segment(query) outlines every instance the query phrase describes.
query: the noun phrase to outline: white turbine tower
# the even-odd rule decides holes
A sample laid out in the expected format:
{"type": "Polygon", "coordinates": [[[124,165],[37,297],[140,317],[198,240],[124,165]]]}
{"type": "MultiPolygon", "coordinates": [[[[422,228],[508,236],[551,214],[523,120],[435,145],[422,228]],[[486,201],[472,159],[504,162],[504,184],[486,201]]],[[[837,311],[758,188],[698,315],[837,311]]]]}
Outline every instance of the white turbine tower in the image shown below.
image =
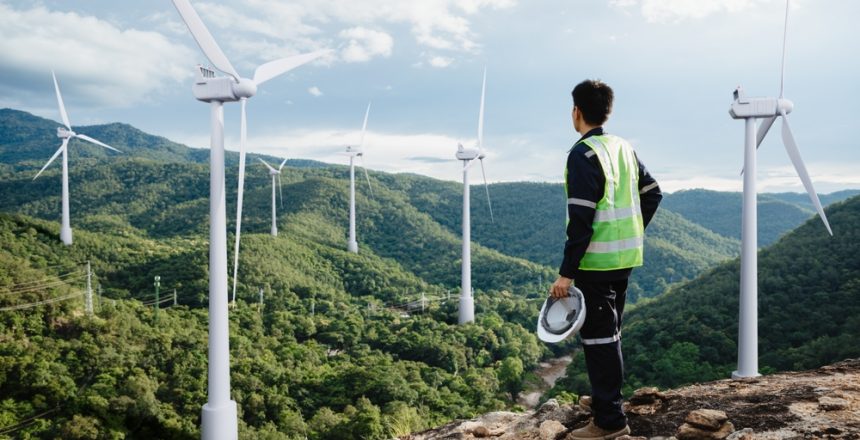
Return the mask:
{"type": "Polygon", "coordinates": [[[757,237],[756,150],[775,121],[777,117],[782,117],[782,137],[785,148],[800,178],[828,232],[832,236],[832,231],[802,159],[790,128],[787,115],[793,108],[793,103],[784,98],[783,91],[785,67],[785,53],[789,8],[789,0],[786,4],[785,26],[780,91],[779,98],[751,98],[744,96],[740,86],[735,90],[730,112],[732,118],[745,120],[745,141],[743,199],[742,241],[739,318],[738,355],[738,369],[731,374],[734,378],[758,376],[757,287],[757,237]],[[756,134],[756,121],[759,117],[764,119],[756,134]]]}
{"type": "Polygon", "coordinates": [[[484,69],[479,115],[477,144],[476,148],[464,148],[460,143],[456,155],[457,160],[463,161],[463,184],[464,188],[463,199],[462,242],[461,291],[459,302],[459,324],[474,322],[474,301],[472,293],[471,273],[470,218],[470,191],[468,170],[474,165],[476,161],[480,162],[485,185],[491,219],[494,222],[490,200],[488,186],[483,165],[485,154],[483,147],[483,127],[486,80],[486,69],[484,69]]]}
{"type": "Polygon", "coordinates": [[[68,172],[68,145],[71,139],[76,138],[119,152],[120,151],[87,135],[76,133],[72,130],[60,91],[56,77],[52,70],[52,74],[61,117],[64,127],[57,127],[57,136],[63,140],[60,147],[42,168],[33,179],[34,180],[56,159],[59,154],[62,154],[62,211],[60,235],[62,242],[66,245],[72,245],[72,231],[70,225],[69,179],[68,172]]]}
{"type": "MultiPolygon", "coordinates": [[[[209,314],[209,334],[208,401],[202,408],[201,429],[202,439],[236,439],[238,435],[237,406],[230,396],[230,378],[228,321],[226,218],[223,122],[223,103],[241,101],[240,161],[238,181],[235,259],[238,263],[238,256],[244,177],[246,129],[246,100],[255,94],[257,86],[286,72],[321,56],[325,51],[316,52],[277,60],[258,66],[253,79],[241,78],[220,48],[188,0],[173,0],[174,5],[201,49],[215,68],[230,76],[217,78],[213,70],[199,66],[192,90],[196,99],[209,103],[211,108],[210,195],[209,314]]],[[[237,267],[234,263],[234,292],[237,267]]]]}
{"type": "Polygon", "coordinates": [[[271,235],[275,237],[278,235],[276,219],[276,178],[277,180],[277,185],[280,199],[283,204],[282,198],[283,199],[281,188],[281,181],[280,174],[287,160],[285,158],[277,169],[276,169],[260,158],[257,159],[266,166],[272,179],[272,218],[271,235]]]}
{"type": "Polygon", "coordinates": [[[347,146],[346,153],[350,159],[350,195],[349,218],[349,236],[347,248],[349,252],[358,253],[358,245],[356,237],[355,204],[355,165],[354,161],[356,157],[360,157],[362,161],[362,166],[368,185],[372,197],[372,189],[366,167],[363,166],[363,158],[364,152],[363,148],[368,119],[371,103],[369,103],[366,110],[361,135],[359,146],[357,147],[347,146]]]}

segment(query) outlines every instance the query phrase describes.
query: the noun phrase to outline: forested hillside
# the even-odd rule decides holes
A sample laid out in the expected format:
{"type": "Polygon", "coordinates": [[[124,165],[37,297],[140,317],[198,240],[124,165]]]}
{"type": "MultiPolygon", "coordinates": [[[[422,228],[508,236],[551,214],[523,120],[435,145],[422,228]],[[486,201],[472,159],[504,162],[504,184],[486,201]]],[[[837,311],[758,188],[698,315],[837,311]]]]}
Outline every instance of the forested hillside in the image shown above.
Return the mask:
{"type": "MultiPolygon", "coordinates": [[[[679,191],[670,195],[664,199],[662,206],[720,235],[740,240],[741,234],[742,193],[730,192],[720,192],[700,189],[679,191]]],[[[816,214],[808,195],[804,193],[766,193],[758,195],[758,245],[762,247],[775,243],[782,235],[792,230],[816,214]]],[[[859,190],[846,190],[827,194],[819,194],[820,201],[824,206],[841,201],[858,194],[859,190]]]]}
{"type": "MultiPolygon", "coordinates": [[[[121,124],[78,128],[125,151],[121,155],[74,140],[70,149],[70,172],[72,227],[101,231],[127,231],[153,237],[169,237],[205,233],[208,210],[208,167],[205,162],[207,150],[193,150],[121,124]]],[[[372,248],[379,256],[393,258],[426,281],[456,289],[460,283],[458,267],[462,185],[419,176],[371,172],[378,197],[370,199],[363,185],[359,187],[358,217],[359,242],[372,248]]],[[[553,281],[564,241],[564,210],[560,184],[507,183],[490,185],[497,219],[491,222],[486,201],[475,186],[472,209],[476,289],[499,288],[553,281]],[[516,263],[505,254],[544,266],[516,263]]],[[[16,133],[11,143],[0,146],[8,170],[0,171],[0,211],[20,213],[50,220],[58,219],[60,167],[52,166],[36,182],[30,179],[55,149],[57,123],[15,110],[0,110],[0,133],[16,133]]],[[[631,301],[661,294],[669,284],[688,279],[737,253],[733,241],[718,237],[674,214],[659,214],[649,234],[647,266],[637,271],[631,286],[631,301]]],[[[308,161],[290,161],[283,175],[284,208],[278,211],[283,218],[300,213],[314,212],[327,218],[335,227],[345,228],[347,213],[346,166],[325,166],[308,161]]],[[[247,175],[244,223],[249,231],[268,230],[270,190],[268,173],[251,159],[247,175]]],[[[228,205],[235,199],[235,166],[227,166],[228,205]]]]}
{"type": "MultiPolygon", "coordinates": [[[[520,387],[523,372],[549,353],[534,337],[531,326],[538,302],[526,300],[526,292],[497,290],[476,296],[478,326],[456,326],[456,297],[449,302],[442,286],[427,284],[391,259],[382,259],[367,250],[356,256],[341,249],[340,232],[316,214],[295,215],[280,238],[250,233],[244,239],[238,306],[230,310],[233,396],[240,406],[242,437],[337,439],[385,438],[509,405],[510,394],[520,387]],[[423,293],[428,300],[424,314],[415,302],[423,293]],[[389,306],[414,302],[410,313],[389,306]],[[258,304],[260,287],[264,292],[264,306],[258,304]]],[[[0,369],[0,435],[45,438],[198,438],[199,414],[206,395],[206,337],[207,241],[184,237],[153,240],[127,232],[115,235],[91,233],[78,228],[72,248],[56,241],[57,225],[40,220],[0,214],[0,369]],[[95,318],[83,314],[84,260],[90,260],[102,297],[95,299],[95,318]],[[160,274],[164,306],[172,305],[172,290],[176,288],[179,305],[160,310],[158,315],[141,301],[154,302],[152,279],[160,274]],[[45,300],[50,304],[19,310],[15,309],[45,300]]]]}
{"type": "MultiPolygon", "coordinates": [[[[236,308],[230,309],[233,395],[239,406],[243,438],[381,439],[511,405],[538,360],[571,352],[576,342],[539,344],[533,327],[547,284],[554,279],[564,237],[564,202],[560,184],[510,183],[490,185],[496,221],[491,222],[481,186],[472,187],[473,272],[477,325],[456,326],[456,307],[460,281],[461,185],[420,176],[371,172],[373,198],[362,183],[357,192],[358,255],[347,252],[348,168],[309,161],[290,161],[283,173],[283,204],[278,206],[279,237],[270,237],[271,181],[264,167],[248,160],[236,308]]],[[[31,178],[57,148],[56,123],[14,110],[0,110],[0,353],[0,438],[198,438],[200,409],[206,398],[206,339],[208,280],[208,150],[193,150],[122,124],[75,128],[124,150],[122,155],[73,141],[70,151],[71,220],[75,243],[70,248],[59,244],[60,167],[55,163],[35,182],[31,178]],[[84,263],[90,260],[98,297],[94,318],[83,313],[84,263]],[[153,276],[160,276],[164,309],[154,314],[153,276]]],[[[738,240],[716,233],[717,213],[689,211],[703,202],[679,193],[689,214],[662,208],[647,231],[646,266],[634,272],[630,300],[670,293],[631,310],[624,334],[630,384],[671,384],[724,376],[734,363],[737,269],[738,240]]],[[[828,239],[817,219],[792,233],[761,257],[763,365],[765,369],[815,366],[855,352],[842,343],[857,336],[858,282],[856,251],[860,199],[856,198],[828,210],[836,237],[828,239]]],[[[231,244],[236,182],[235,153],[230,153],[227,171],[228,231],[231,244]]],[[[576,392],[584,379],[575,361],[565,387],[576,392]]],[[[774,207],[795,209],[790,195],[776,195],[774,207]]]]}
{"type": "MultiPolygon", "coordinates": [[[[472,187],[472,236],[474,241],[504,253],[544,264],[556,270],[561,261],[565,235],[566,206],[562,184],[518,182],[489,185],[495,221],[490,218],[484,189],[478,186],[472,187]]],[[[739,242],[716,234],[666,209],[660,209],[646,233],[645,266],[634,271],[630,287],[630,301],[634,302],[643,297],[653,297],[663,293],[668,285],[692,279],[704,270],[739,253],[739,242]]],[[[461,226],[462,186],[451,182],[444,182],[420,176],[395,176],[390,179],[389,185],[406,192],[415,207],[431,216],[440,224],[455,233],[459,233],[461,226]]]]}
{"type": "MultiPolygon", "coordinates": [[[[835,235],[830,237],[818,218],[811,219],[773,245],[760,252],[758,263],[759,292],[758,296],[760,372],[808,369],[860,355],[860,280],[860,197],[855,197],[826,209],[835,235]]],[[[625,316],[624,345],[628,387],[632,389],[645,384],[664,387],[728,377],[736,367],[739,282],[739,259],[722,264],[693,281],[672,289],[658,300],[637,307],[625,316]]],[[[585,381],[583,360],[577,359],[568,369],[568,377],[558,388],[582,392],[585,381]]]]}

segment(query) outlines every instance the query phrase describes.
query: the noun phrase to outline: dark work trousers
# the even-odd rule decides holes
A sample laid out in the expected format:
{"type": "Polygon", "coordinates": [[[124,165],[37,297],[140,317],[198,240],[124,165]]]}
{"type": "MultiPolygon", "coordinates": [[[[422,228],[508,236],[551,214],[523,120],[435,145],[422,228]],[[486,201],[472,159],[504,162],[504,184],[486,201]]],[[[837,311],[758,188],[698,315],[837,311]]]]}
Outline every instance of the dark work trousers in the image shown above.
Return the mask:
{"type": "Polygon", "coordinates": [[[580,331],[588,374],[592,389],[592,402],[591,406],[595,424],[602,429],[610,430],[621,429],[627,425],[627,419],[622,408],[622,388],[624,371],[620,337],[620,332],[628,282],[626,278],[621,280],[601,281],[576,280],[575,284],[584,294],[586,306],[586,319],[580,331]]]}

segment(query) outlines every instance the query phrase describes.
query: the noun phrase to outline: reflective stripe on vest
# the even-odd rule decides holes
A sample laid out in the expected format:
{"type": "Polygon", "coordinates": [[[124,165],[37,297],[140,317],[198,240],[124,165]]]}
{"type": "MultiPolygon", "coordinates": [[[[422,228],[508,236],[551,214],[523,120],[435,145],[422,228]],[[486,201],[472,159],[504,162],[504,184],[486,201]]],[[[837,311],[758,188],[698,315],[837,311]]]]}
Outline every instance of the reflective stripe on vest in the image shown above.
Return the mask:
{"type": "MultiPolygon", "coordinates": [[[[589,245],[580,263],[579,270],[601,271],[615,270],[641,266],[643,261],[644,227],[640,204],[638,182],[639,172],[638,163],[630,143],[619,137],[610,135],[599,135],[590,137],[582,141],[599,160],[606,181],[603,196],[595,207],[595,214],[592,226],[594,232],[589,245]]],[[[578,199],[573,199],[575,204],[580,204],[578,199]]]]}

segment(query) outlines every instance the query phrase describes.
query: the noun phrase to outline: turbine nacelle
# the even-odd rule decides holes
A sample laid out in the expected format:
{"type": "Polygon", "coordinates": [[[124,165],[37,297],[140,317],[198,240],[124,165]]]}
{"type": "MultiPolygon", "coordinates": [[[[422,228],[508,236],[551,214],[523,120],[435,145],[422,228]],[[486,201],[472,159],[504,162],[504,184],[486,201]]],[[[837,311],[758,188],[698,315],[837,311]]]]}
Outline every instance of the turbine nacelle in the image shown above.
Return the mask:
{"type": "Polygon", "coordinates": [[[477,148],[465,148],[459,143],[458,148],[456,154],[456,158],[459,160],[464,160],[466,161],[476,159],[482,159],[486,156],[483,151],[477,148]]]}
{"type": "Polygon", "coordinates": [[[347,146],[345,151],[348,155],[359,156],[363,156],[363,148],[359,147],[349,146],[347,146]]]}
{"type": "Polygon", "coordinates": [[[784,113],[787,114],[793,110],[794,105],[790,100],[782,98],[753,98],[744,96],[742,88],[738,87],[734,92],[734,99],[729,112],[732,118],[736,119],[757,118],[765,118],[779,116],[784,113]]]}
{"type": "Polygon", "coordinates": [[[68,139],[74,137],[75,137],[76,133],[64,127],[58,127],[57,130],[57,137],[61,138],[62,139],[68,139]]]}
{"type": "Polygon", "coordinates": [[[198,65],[195,80],[192,89],[195,98],[201,101],[208,102],[214,101],[225,102],[232,102],[237,101],[243,98],[249,98],[255,95],[257,89],[257,85],[253,80],[240,77],[238,81],[232,77],[226,76],[217,76],[214,70],[198,65]]]}

